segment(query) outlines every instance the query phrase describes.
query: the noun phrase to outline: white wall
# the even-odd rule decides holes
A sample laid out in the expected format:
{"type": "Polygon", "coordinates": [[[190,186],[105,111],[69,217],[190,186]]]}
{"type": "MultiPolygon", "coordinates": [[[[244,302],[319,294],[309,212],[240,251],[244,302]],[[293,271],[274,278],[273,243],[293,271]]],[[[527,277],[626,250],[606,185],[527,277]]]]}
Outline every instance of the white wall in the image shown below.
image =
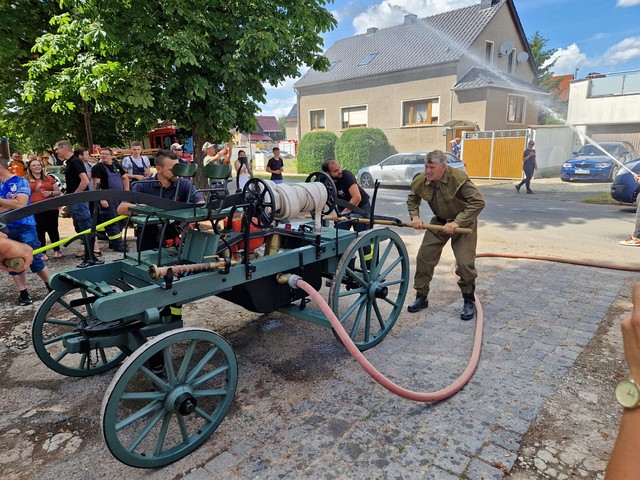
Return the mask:
{"type": "Polygon", "coordinates": [[[571,81],[570,88],[567,119],[568,123],[575,125],[620,124],[638,123],[640,108],[640,94],[626,95],[616,95],[593,98],[587,98],[590,80],[585,79],[571,81]]]}
{"type": "Polygon", "coordinates": [[[550,170],[551,171],[559,171],[559,167],[566,161],[572,157],[572,152],[577,150],[582,146],[579,136],[573,128],[562,125],[556,125],[548,126],[544,126],[531,126],[532,134],[533,139],[536,143],[535,147],[537,156],[538,171],[550,170]]]}

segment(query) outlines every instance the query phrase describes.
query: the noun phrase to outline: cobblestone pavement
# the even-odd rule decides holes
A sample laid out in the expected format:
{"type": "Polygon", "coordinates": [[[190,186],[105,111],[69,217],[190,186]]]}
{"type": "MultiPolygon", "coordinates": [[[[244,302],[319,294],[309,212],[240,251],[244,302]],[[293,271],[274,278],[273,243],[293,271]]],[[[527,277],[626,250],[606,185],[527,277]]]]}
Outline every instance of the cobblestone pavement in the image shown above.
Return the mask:
{"type": "MultiPolygon", "coordinates": [[[[239,361],[239,385],[232,408],[214,435],[194,453],[168,467],[155,470],[136,470],[118,463],[110,454],[100,435],[100,402],[114,372],[83,379],[64,378],[44,368],[30,348],[0,346],[2,388],[0,394],[0,466],[4,478],[118,479],[123,478],[176,479],[416,479],[499,479],[507,475],[515,463],[526,433],[592,338],[601,323],[634,274],[569,265],[522,260],[484,259],[478,261],[481,281],[477,284],[485,315],[484,339],[480,365],[470,383],[454,397],[438,403],[420,404],[398,398],[372,381],[326,330],[276,313],[268,315],[245,314],[235,325],[220,324],[220,319],[238,310],[217,299],[202,301],[184,308],[189,323],[218,330],[232,345],[239,361]]],[[[403,312],[387,339],[366,353],[368,360],[397,383],[413,390],[437,391],[455,380],[465,368],[471,351],[475,322],[460,321],[461,298],[446,265],[446,253],[434,279],[430,308],[414,315],[403,312]]],[[[5,308],[3,329],[15,324],[11,333],[28,343],[27,309],[5,308]]],[[[584,471],[584,478],[600,478],[603,466],[601,458],[584,471]]],[[[610,443],[616,430],[613,422],[606,431],[610,443]]],[[[552,456],[560,451],[544,448],[552,456]]]]}
{"type": "MultiPolygon", "coordinates": [[[[497,270],[480,292],[485,311],[485,337],[480,365],[470,384],[451,399],[435,404],[416,404],[393,396],[375,384],[348,360],[336,369],[331,380],[314,385],[313,393],[273,419],[267,428],[238,437],[231,447],[185,476],[190,480],[209,478],[296,478],[500,479],[514,466],[522,438],[555,388],[592,337],[618,294],[628,273],[599,271],[596,278],[590,268],[526,261],[511,262],[483,260],[482,268],[497,270]],[[530,293],[523,302],[522,291],[530,293]]],[[[396,337],[388,339],[366,356],[397,382],[417,390],[437,390],[456,378],[464,368],[470,352],[474,324],[462,322],[457,318],[458,301],[440,310],[426,313],[420,324],[396,337]]],[[[596,478],[600,471],[587,472],[587,478],[596,478]]],[[[602,463],[593,462],[594,469],[602,468],[602,463]]]]}

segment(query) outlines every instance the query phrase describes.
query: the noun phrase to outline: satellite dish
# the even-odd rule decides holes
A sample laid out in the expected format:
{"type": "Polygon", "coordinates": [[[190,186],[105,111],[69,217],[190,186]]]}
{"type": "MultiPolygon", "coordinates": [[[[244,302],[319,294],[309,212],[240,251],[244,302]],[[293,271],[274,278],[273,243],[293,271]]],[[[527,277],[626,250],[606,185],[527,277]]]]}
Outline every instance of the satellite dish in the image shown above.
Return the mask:
{"type": "Polygon", "coordinates": [[[513,45],[511,42],[505,41],[499,47],[499,53],[502,55],[508,55],[513,49],[513,45]]]}
{"type": "Polygon", "coordinates": [[[523,63],[527,61],[529,57],[528,53],[526,52],[521,52],[517,55],[516,59],[518,63],[523,63]]]}

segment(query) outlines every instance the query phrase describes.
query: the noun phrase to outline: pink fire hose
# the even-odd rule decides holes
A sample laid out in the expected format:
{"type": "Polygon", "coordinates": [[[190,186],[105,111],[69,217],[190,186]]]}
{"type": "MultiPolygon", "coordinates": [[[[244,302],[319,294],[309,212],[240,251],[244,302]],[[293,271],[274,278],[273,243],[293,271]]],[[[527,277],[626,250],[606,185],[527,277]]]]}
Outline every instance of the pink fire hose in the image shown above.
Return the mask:
{"type": "MultiPolygon", "coordinates": [[[[305,291],[319,306],[328,319],[338,336],[349,352],[361,366],[375,381],[394,394],[407,399],[420,402],[431,402],[444,400],[455,394],[466,385],[471,378],[478,364],[480,355],[484,317],[482,306],[477,295],[475,295],[476,315],[476,327],[472,353],[466,369],[455,381],[445,388],[434,392],[418,392],[407,389],[396,384],[379,372],[375,368],[357,348],[330,307],[319,293],[299,276],[287,274],[288,278],[288,283],[291,288],[299,288],[305,291]]],[[[545,256],[508,254],[498,253],[478,253],[475,257],[539,260],[624,271],[640,272],[640,268],[634,267],[577,261],[545,256]]]]}
{"type": "Polygon", "coordinates": [[[471,378],[478,364],[481,346],[483,325],[483,318],[482,307],[477,296],[475,297],[477,316],[477,322],[474,343],[471,357],[465,370],[452,384],[441,390],[434,392],[418,392],[406,389],[396,384],[377,371],[373,366],[357,348],[330,307],[323,298],[312,286],[296,275],[291,275],[288,280],[289,286],[293,288],[299,288],[305,291],[319,306],[330,322],[342,342],[351,354],[367,373],[378,383],[391,392],[406,399],[422,402],[431,402],[443,400],[458,392],[471,378]]]}

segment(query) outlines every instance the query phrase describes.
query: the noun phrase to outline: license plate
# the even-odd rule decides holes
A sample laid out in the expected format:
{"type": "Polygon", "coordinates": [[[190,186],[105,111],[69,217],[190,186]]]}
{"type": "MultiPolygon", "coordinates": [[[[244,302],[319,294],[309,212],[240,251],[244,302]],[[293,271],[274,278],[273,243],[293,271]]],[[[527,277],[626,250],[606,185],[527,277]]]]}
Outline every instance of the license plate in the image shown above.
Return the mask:
{"type": "Polygon", "coordinates": [[[576,174],[588,174],[591,172],[587,169],[580,169],[576,168],[575,171],[576,174]]]}

